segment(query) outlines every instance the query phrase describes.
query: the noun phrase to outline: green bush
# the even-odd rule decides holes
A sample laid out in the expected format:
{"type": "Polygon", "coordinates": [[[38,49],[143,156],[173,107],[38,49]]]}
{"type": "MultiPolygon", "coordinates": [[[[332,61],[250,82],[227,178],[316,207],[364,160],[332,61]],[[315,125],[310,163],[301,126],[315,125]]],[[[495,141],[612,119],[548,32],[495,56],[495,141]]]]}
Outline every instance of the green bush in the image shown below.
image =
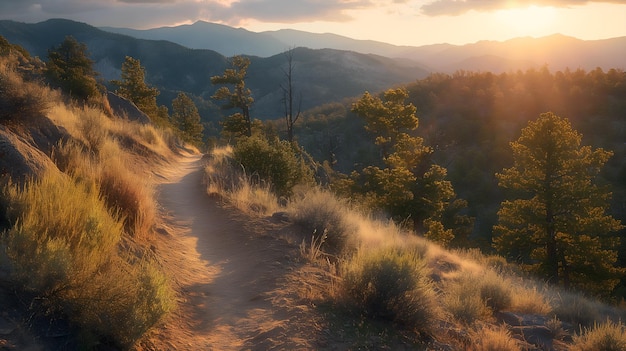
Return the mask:
{"type": "Polygon", "coordinates": [[[375,251],[357,253],[346,265],[343,274],[343,288],[348,298],[369,317],[378,319],[389,320],[424,334],[431,334],[436,323],[435,322],[439,315],[434,288],[432,283],[428,278],[429,271],[424,262],[415,252],[406,251],[396,248],[389,248],[375,251]]]}
{"type": "Polygon", "coordinates": [[[234,159],[241,164],[247,174],[258,176],[260,182],[269,182],[273,190],[279,196],[290,196],[295,185],[312,181],[312,172],[305,162],[303,151],[299,149],[296,145],[288,142],[275,140],[271,142],[261,137],[251,137],[249,138],[243,138],[239,140],[234,150],[234,159]]]}
{"type": "Polygon", "coordinates": [[[593,328],[585,328],[584,332],[579,336],[574,337],[574,342],[571,348],[572,351],[621,351],[626,350],[626,334],[624,325],[620,322],[616,323],[607,320],[607,322],[599,325],[595,324],[593,328]]]}
{"type": "Polygon", "coordinates": [[[2,234],[2,248],[6,254],[12,281],[16,289],[34,297],[32,306],[65,318],[80,328],[82,333],[100,339],[111,340],[119,346],[128,347],[162,316],[171,309],[173,296],[166,278],[151,260],[138,261],[132,254],[119,255],[119,243],[123,233],[123,223],[119,217],[109,211],[99,195],[99,189],[93,183],[77,181],[61,173],[49,171],[40,180],[28,182],[22,186],[9,184],[3,189],[2,204],[11,227],[2,234]]]}

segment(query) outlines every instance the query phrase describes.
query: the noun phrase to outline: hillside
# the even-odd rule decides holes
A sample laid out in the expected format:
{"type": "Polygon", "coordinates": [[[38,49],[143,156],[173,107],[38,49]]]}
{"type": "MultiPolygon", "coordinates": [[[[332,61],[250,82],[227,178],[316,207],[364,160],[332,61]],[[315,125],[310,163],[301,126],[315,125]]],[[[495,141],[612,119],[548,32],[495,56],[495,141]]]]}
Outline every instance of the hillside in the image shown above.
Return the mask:
{"type": "MultiPolygon", "coordinates": [[[[211,50],[190,49],[168,41],[136,39],[128,36],[110,33],[82,23],[59,19],[33,24],[28,24],[9,21],[0,21],[0,35],[6,37],[10,42],[23,46],[34,55],[45,59],[49,48],[59,45],[68,34],[87,45],[96,69],[105,81],[119,78],[121,66],[125,56],[131,56],[140,60],[146,71],[148,83],[157,87],[161,92],[160,103],[168,106],[179,91],[188,92],[206,101],[204,117],[220,120],[218,108],[209,100],[217,88],[210,83],[210,77],[222,74],[227,64],[227,57],[211,50]]],[[[410,82],[428,74],[416,64],[377,56],[339,50],[314,50],[299,48],[294,53],[294,85],[302,93],[302,109],[307,109],[320,104],[332,102],[355,96],[366,90],[377,92],[398,84],[410,82]]],[[[251,57],[251,64],[246,85],[251,89],[256,102],[253,106],[253,117],[265,120],[279,117],[283,115],[280,86],[284,80],[283,69],[287,59],[280,51],[270,57],[251,57]]],[[[264,41],[250,39],[259,43],[264,41]]]]}
{"type": "Polygon", "coordinates": [[[240,28],[236,29],[231,27],[201,21],[191,25],[140,30],[121,28],[104,28],[108,31],[130,35],[138,38],[167,40],[198,49],[211,49],[226,55],[240,53],[265,57],[273,55],[291,47],[301,46],[316,49],[328,48],[353,51],[366,54],[374,54],[387,57],[409,59],[420,65],[429,71],[451,73],[457,70],[478,70],[496,73],[537,68],[547,64],[551,70],[575,69],[579,68],[590,70],[599,67],[604,69],[617,68],[626,69],[626,65],[622,58],[626,56],[626,37],[601,40],[586,41],[557,34],[539,38],[517,38],[501,42],[485,41],[463,45],[438,44],[418,47],[398,46],[376,41],[353,39],[329,33],[320,34],[288,29],[256,33],[240,28]]]}
{"type": "MultiPolygon", "coordinates": [[[[537,350],[598,349],[603,341],[616,340],[618,351],[626,341],[623,323],[624,310],[533,280],[501,257],[485,255],[476,250],[449,250],[340,198],[310,182],[291,184],[295,191],[277,196],[269,179],[246,175],[239,158],[242,144],[276,146],[252,137],[234,147],[215,148],[205,155],[183,144],[173,133],[141,120],[132,121],[124,113],[111,95],[98,94],[88,105],[43,85],[42,63],[4,41],[0,47],[0,266],[0,348],[12,350],[67,349],[119,350],[284,349],[351,350],[537,350]]],[[[281,166],[281,158],[297,158],[290,143],[278,155],[270,149],[270,157],[256,157],[257,163],[281,166]]],[[[281,172],[295,171],[287,167],[273,168],[281,172]]]]}

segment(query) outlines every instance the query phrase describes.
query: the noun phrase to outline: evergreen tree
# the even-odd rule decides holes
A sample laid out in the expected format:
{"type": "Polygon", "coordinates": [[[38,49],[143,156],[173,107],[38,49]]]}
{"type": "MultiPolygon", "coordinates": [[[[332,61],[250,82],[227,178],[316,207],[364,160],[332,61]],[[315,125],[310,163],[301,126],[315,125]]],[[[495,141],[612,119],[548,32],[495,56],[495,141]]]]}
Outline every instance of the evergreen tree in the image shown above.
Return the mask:
{"type": "Polygon", "coordinates": [[[604,187],[598,185],[596,179],[601,169],[613,153],[600,149],[593,150],[588,146],[581,146],[581,135],[572,128],[568,120],[559,117],[552,113],[544,113],[535,121],[531,121],[522,131],[520,138],[511,144],[514,162],[513,166],[496,175],[501,187],[512,190],[516,195],[514,199],[504,201],[498,213],[499,220],[494,229],[494,247],[500,252],[518,261],[531,271],[540,274],[551,282],[568,288],[574,287],[597,293],[608,294],[618,282],[622,270],[615,268],[619,240],[609,234],[622,228],[619,222],[607,214],[611,193],[604,187]]]}
{"type": "Polygon", "coordinates": [[[122,64],[121,73],[121,80],[112,80],[111,83],[119,87],[116,91],[117,94],[130,100],[142,111],[154,120],[163,114],[159,112],[159,108],[157,105],[156,98],[159,94],[158,89],[148,86],[145,82],[145,70],[141,65],[140,60],[127,56],[122,64]]]}
{"type": "Polygon", "coordinates": [[[252,121],[250,115],[250,107],[254,100],[251,96],[251,90],[245,86],[245,80],[250,62],[249,58],[242,56],[235,56],[230,59],[231,68],[226,69],[223,75],[211,77],[212,84],[232,85],[233,90],[226,86],[220,87],[212,97],[213,99],[226,101],[222,108],[227,109],[237,108],[241,110],[241,113],[236,113],[226,118],[222,125],[225,131],[233,133],[239,136],[245,136],[250,137],[252,134],[252,121]]]}
{"type": "Polygon", "coordinates": [[[197,108],[192,99],[187,96],[186,94],[181,92],[172,102],[172,124],[178,128],[181,132],[184,140],[198,146],[202,144],[203,133],[202,135],[203,127],[200,121],[201,120],[197,108]]]}
{"type": "Polygon", "coordinates": [[[419,126],[415,106],[403,103],[408,96],[404,89],[392,89],[385,92],[382,99],[372,96],[366,92],[361,99],[353,105],[352,111],[363,117],[366,122],[366,129],[376,136],[375,143],[381,147],[384,162],[387,167],[382,169],[375,166],[366,167],[361,173],[353,172],[348,185],[353,194],[362,194],[363,200],[372,207],[383,209],[398,221],[411,221],[416,232],[432,237],[445,244],[452,240],[452,232],[444,229],[440,222],[446,208],[455,195],[452,185],[446,178],[446,169],[431,163],[430,156],[433,152],[432,148],[424,145],[422,138],[409,135],[419,126]]]}
{"type": "Polygon", "coordinates": [[[48,60],[45,71],[46,76],[52,85],[60,88],[72,97],[84,101],[100,98],[101,93],[101,87],[96,80],[97,74],[93,67],[93,61],[89,58],[86,45],[79,42],[69,35],[58,47],[48,51],[48,60]]]}

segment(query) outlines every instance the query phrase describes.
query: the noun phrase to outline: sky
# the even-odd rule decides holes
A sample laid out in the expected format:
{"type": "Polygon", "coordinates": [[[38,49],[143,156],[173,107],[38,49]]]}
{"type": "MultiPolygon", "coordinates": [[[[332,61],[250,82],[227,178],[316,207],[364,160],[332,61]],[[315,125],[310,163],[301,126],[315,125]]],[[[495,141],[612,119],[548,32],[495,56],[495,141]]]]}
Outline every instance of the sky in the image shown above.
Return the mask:
{"type": "Polygon", "coordinates": [[[540,37],[558,33],[582,39],[589,40],[626,36],[626,0],[77,0],[0,0],[0,18],[31,23],[53,18],[66,18],[98,26],[123,27],[141,29],[188,24],[201,20],[239,27],[256,32],[289,28],[317,33],[333,33],[357,39],[369,39],[400,45],[411,45],[415,46],[438,43],[463,44],[486,40],[501,41],[517,37],[540,37]]]}

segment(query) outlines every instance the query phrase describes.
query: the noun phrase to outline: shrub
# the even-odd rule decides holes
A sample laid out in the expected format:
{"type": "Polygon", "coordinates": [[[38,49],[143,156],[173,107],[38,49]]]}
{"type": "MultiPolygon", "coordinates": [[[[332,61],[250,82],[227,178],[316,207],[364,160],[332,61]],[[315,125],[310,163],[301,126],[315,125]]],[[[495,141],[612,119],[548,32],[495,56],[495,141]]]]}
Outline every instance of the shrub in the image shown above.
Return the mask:
{"type": "Polygon", "coordinates": [[[552,311],[552,307],[546,295],[541,293],[536,287],[517,285],[513,291],[511,311],[528,314],[548,315],[552,311]]]}
{"type": "Polygon", "coordinates": [[[621,351],[626,350],[626,334],[624,325],[621,322],[615,323],[608,321],[607,322],[599,325],[595,324],[593,328],[585,328],[584,332],[579,336],[575,336],[573,344],[571,348],[572,351],[621,351]]]}
{"type": "Polygon", "coordinates": [[[582,326],[590,326],[601,319],[601,304],[597,302],[592,301],[577,293],[569,292],[560,292],[555,299],[555,306],[553,310],[554,314],[562,321],[582,326]]]}
{"type": "Polygon", "coordinates": [[[512,298],[511,283],[491,270],[487,270],[481,275],[477,279],[476,283],[479,287],[480,295],[486,306],[490,308],[494,312],[499,312],[512,306],[512,298]]]}
{"type": "Polygon", "coordinates": [[[413,328],[424,334],[430,334],[439,315],[439,311],[436,301],[436,295],[431,281],[427,278],[429,273],[423,260],[413,252],[407,252],[397,248],[389,248],[376,251],[359,252],[345,266],[343,272],[343,289],[352,302],[369,317],[380,319],[389,320],[409,328],[413,328]]]}
{"type": "Polygon", "coordinates": [[[109,159],[105,167],[103,167],[100,173],[101,192],[108,207],[120,213],[123,217],[127,232],[132,234],[136,237],[146,237],[150,232],[155,221],[156,215],[156,210],[153,199],[153,190],[150,184],[146,182],[139,174],[131,172],[127,169],[123,163],[124,160],[119,155],[117,158],[109,159]]]}
{"type": "Polygon", "coordinates": [[[60,173],[49,171],[40,180],[28,182],[22,186],[10,184],[3,189],[2,199],[11,228],[3,234],[2,244],[10,265],[11,278],[17,290],[25,292],[34,297],[32,306],[67,318],[85,333],[112,340],[116,345],[128,347],[154,323],[171,309],[173,296],[166,279],[152,261],[146,260],[138,263],[134,255],[120,256],[118,245],[123,233],[123,224],[116,214],[109,212],[99,195],[99,189],[94,183],[86,180],[79,181],[60,173]]]}
{"type": "Polygon", "coordinates": [[[474,345],[470,350],[477,351],[520,351],[521,349],[517,342],[511,337],[511,334],[504,325],[499,327],[484,327],[477,331],[472,333],[472,338],[474,345]]]}
{"type": "Polygon", "coordinates": [[[338,199],[330,193],[322,190],[309,190],[301,197],[293,202],[289,207],[290,215],[294,222],[303,226],[306,232],[313,234],[318,237],[325,236],[321,246],[322,250],[328,253],[338,254],[345,253],[348,248],[350,240],[353,239],[358,229],[357,225],[350,222],[349,207],[347,202],[338,199]]]}
{"type": "Polygon", "coordinates": [[[278,196],[290,196],[294,186],[298,184],[312,182],[312,171],[305,165],[303,151],[293,144],[286,141],[280,141],[276,140],[272,142],[260,137],[251,137],[249,138],[243,138],[239,140],[234,150],[234,159],[242,165],[248,175],[257,175],[260,182],[264,181],[269,182],[272,188],[278,196]]]}
{"type": "Polygon", "coordinates": [[[457,320],[468,325],[478,320],[489,318],[491,314],[491,310],[486,306],[485,302],[481,296],[479,286],[475,283],[476,277],[466,275],[451,281],[446,284],[445,289],[444,304],[447,311],[457,320]]]}
{"type": "Polygon", "coordinates": [[[7,59],[0,59],[0,121],[15,121],[19,119],[24,119],[43,114],[50,108],[51,104],[49,93],[47,89],[35,83],[29,82],[24,82],[20,76],[12,69],[9,66],[7,59]]]}
{"type": "Polygon", "coordinates": [[[108,120],[99,110],[93,109],[86,109],[81,111],[78,122],[78,126],[81,134],[92,152],[98,153],[107,139],[108,129],[108,120]]]}

